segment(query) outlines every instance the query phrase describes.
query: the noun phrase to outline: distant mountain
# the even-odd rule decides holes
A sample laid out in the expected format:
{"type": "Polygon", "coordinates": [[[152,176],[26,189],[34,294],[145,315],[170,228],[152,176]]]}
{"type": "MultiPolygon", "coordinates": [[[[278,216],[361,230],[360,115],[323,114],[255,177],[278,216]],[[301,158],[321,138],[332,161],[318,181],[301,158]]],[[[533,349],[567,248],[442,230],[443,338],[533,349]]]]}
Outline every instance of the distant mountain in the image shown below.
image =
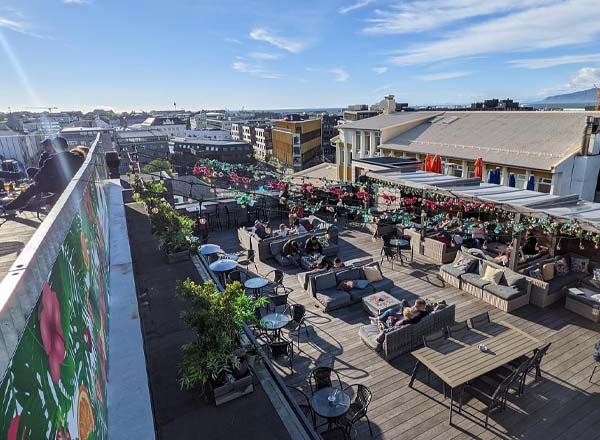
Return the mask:
{"type": "Polygon", "coordinates": [[[574,104],[578,103],[585,104],[595,104],[597,95],[596,93],[596,89],[592,88],[586,90],[570,93],[558,95],[550,96],[539,102],[539,103],[544,104],[561,104],[565,103],[574,104]]]}

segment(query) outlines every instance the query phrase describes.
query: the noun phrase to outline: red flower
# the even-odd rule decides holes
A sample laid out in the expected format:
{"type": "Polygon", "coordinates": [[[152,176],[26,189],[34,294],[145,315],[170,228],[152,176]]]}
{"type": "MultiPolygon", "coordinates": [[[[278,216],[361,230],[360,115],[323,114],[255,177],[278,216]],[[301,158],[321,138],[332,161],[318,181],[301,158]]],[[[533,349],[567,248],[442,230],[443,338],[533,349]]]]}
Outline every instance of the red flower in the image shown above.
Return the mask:
{"type": "Polygon", "coordinates": [[[56,292],[52,291],[47,282],[43,287],[42,298],[42,308],[40,318],[40,326],[41,336],[44,348],[48,356],[52,380],[57,383],[60,382],[61,366],[65,358],[66,353],[61,318],[60,307],[56,292]]]}
{"type": "Polygon", "coordinates": [[[9,428],[7,434],[7,439],[10,440],[17,440],[17,437],[19,425],[20,415],[16,415],[12,420],[9,426],[9,428]]]}
{"type": "Polygon", "coordinates": [[[84,335],[84,337],[87,347],[88,351],[91,352],[92,348],[92,337],[89,328],[86,327],[84,335]]]}
{"type": "Polygon", "coordinates": [[[68,428],[61,428],[61,429],[57,431],[56,438],[56,440],[71,440],[71,436],[69,431],[68,428]]]}

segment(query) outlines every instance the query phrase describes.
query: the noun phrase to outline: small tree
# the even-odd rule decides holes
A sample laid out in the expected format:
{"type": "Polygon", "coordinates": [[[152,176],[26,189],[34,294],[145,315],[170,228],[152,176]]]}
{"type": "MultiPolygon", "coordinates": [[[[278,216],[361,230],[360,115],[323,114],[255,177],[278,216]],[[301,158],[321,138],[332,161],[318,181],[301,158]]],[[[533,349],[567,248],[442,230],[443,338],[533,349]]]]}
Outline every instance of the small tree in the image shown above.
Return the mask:
{"type": "Polygon", "coordinates": [[[172,165],[168,160],[156,159],[150,162],[143,167],[142,168],[142,172],[149,174],[164,171],[170,176],[172,176],[172,165]]]}
{"type": "Polygon", "coordinates": [[[182,315],[182,319],[197,332],[195,340],[183,346],[183,353],[179,381],[182,388],[189,389],[199,385],[204,387],[210,382],[218,384],[223,383],[225,375],[231,372],[240,365],[240,358],[234,353],[240,346],[240,336],[244,323],[256,321],[255,310],[266,304],[267,298],[255,299],[246,295],[244,290],[239,282],[234,282],[227,285],[224,291],[220,292],[212,282],[197,284],[188,278],[184,282],[178,281],[177,286],[177,294],[189,302],[189,307],[182,315]]]}

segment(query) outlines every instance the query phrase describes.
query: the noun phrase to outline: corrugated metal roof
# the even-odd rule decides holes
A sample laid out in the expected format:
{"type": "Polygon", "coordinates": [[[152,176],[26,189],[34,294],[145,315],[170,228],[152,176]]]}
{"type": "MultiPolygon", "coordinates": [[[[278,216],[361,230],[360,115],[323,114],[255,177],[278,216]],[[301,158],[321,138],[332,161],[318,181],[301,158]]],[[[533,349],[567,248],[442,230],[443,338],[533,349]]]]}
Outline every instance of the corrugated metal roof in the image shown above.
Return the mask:
{"type": "Polygon", "coordinates": [[[336,126],[340,129],[358,129],[379,130],[420,120],[424,120],[431,119],[442,112],[420,111],[418,112],[397,112],[390,114],[384,114],[356,121],[349,122],[336,126]]]}
{"type": "Polygon", "coordinates": [[[467,160],[474,160],[481,157],[487,162],[506,166],[523,167],[526,162],[528,168],[549,171],[565,159],[578,152],[581,146],[587,116],[600,117],[600,113],[596,112],[446,112],[443,118],[434,122],[426,122],[386,142],[380,147],[420,154],[434,154],[467,160]],[[449,118],[453,118],[451,123],[443,123],[449,118]]]}

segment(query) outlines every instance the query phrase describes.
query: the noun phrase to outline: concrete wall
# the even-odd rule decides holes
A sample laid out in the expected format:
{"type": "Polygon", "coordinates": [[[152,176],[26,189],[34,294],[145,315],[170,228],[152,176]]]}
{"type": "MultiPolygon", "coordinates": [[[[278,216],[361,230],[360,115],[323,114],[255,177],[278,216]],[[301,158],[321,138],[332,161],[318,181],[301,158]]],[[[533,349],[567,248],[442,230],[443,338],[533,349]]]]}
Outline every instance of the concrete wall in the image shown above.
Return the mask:
{"type": "Polygon", "coordinates": [[[596,155],[594,156],[573,156],[561,163],[556,170],[558,174],[556,178],[556,182],[553,186],[553,194],[561,195],[578,194],[583,200],[594,201],[596,193],[596,187],[600,170],[600,156],[596,155]]]}

